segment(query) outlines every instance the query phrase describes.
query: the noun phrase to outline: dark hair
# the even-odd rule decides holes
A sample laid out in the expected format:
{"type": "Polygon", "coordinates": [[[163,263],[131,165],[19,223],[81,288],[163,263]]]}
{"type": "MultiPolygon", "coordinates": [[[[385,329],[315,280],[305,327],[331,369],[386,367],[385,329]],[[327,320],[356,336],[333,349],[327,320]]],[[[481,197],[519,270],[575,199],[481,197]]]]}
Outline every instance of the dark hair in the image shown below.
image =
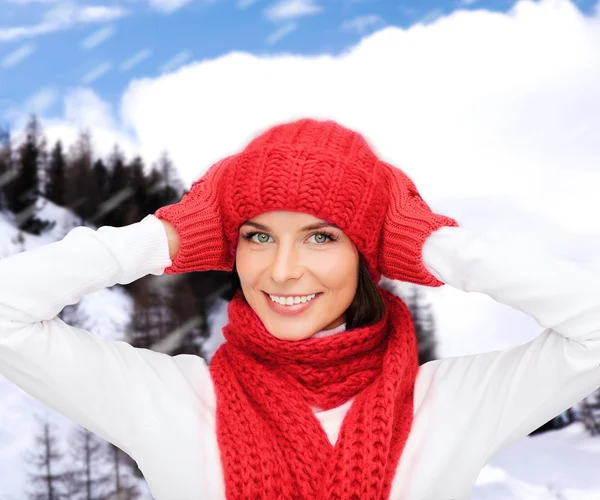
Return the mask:
{"type": "MultiPolygon", "coordinates": [[[[383,299],[371,277],[364,257],[359,252],[359,263],[357,288],[356,293],[352,302],[346,311],[346,330],[367,326],[375,323],[383,317],[385,306],[383,299]]],[[[231,298],[235,292],[241,288],[239,277],[234,263],[231,282],[232,288],[231,298]]]]}

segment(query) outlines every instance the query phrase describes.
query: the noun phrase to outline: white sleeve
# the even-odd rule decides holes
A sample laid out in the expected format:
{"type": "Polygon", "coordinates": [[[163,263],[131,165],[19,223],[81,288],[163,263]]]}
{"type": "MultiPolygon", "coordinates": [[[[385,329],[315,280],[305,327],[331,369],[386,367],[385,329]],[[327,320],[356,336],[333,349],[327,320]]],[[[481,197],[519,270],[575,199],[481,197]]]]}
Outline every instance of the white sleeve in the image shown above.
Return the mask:
{"type": "Polygon", "coordinates": [[[183,369],[198,371],[208,380],[208,369],[202,359],[192,360],[190,356],[182,355],[173,357],[146,349],[136,348],[125,342],[101,339],[84,330],[68,325],[56,316],[65,306],[77,303],[82,296],[116,284],[126,284],[150,274],[161,275],[170,264],[167,236],[160,221],[151,214],[140,222],[122,227],[103,226],[96,230],[81,226],[70,231],[62,240],[0,259],[0,373],[30,395],[127,452],[139,425],[158,400],[164,401],[164,393],[178,394],[190,387],[183,369]],[[200,361],[205,366],[199,370],[200,361]]]}
{"type": "Polygon", "coordinates": [[[536,320],[544,331],[533,341],[501,351],[437,360],[424,368],[424,378],[437,387],[429,388],[446,401],[449,413],[460,412],[461,422],[467,422],[475,440],[485,447],[488,458],[528,434],[581,400],[600,387],[600,273],[593,268],[512,246],[494,244],[463,228],[445,227],[428,237],[423,250],[423,259],[428,269],[440,280],[463,291],[484,293],[495,300],[525,313],[536,320]]]}

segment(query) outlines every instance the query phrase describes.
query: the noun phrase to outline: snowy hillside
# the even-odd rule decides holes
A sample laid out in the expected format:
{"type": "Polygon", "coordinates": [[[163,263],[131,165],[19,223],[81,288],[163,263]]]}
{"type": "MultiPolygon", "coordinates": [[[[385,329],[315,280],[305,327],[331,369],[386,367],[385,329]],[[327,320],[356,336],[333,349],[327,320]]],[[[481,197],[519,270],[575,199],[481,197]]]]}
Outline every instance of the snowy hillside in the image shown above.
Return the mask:
{"type": "MultiPolygon", "coordinates": [[[[24,452],[32,449],[34,434],[39,432],[38,422],[35,416],[46,417],[60,429],[60,442],[66,442],[69,434],[75,427],[68,419],[41,404],[0,375],[0,500],[22,500],[26,499],[24,487],[31,466],[25,461],[24,452]]],[[[126,326],[132,311],[133,303],[125,291],[119,287],[114,287],[83,297],[77,307],[77,314],[81,319],[82,327],[103,338],[114,340],[123,338],[126,326]]],[[[56,225],[46,233],[38,236],[21,233],[15,228],[11,214],[0,212],[0,258],[62,239],[73,228],[80,225],[79,219],[70,212],[49,202],[39,201],[38,217],[43,220],[56,221],[56,225]]],[[[149,494],[141,500],[152,498],[149,494]]]]}
{"type": "Polygon", "coordinates": [[[521,440],[493,459],[489,465],[481,472],[472,496],[473,500],[600,500],[600,438],[591,438],[585,431],[581,424],[574,424],[559,431],[550,432],[521,440]]]}

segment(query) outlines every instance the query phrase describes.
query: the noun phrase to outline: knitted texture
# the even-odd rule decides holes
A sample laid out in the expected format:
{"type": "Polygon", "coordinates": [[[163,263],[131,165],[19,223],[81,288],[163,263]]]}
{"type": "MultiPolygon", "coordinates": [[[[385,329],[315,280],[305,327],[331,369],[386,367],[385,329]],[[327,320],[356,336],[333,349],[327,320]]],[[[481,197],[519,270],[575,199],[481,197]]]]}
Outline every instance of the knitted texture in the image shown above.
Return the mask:
{"type": "Polygon", "coordinates": [[[221,160],[196,182],[179,203],[158,209],[155,215],[172,223],[180,237],[181,249],[170,266],[165,269],[165,274],[209,270],[232,270],[240,227],[246,220],[267,211],[284,210],[308,213],[338,226],[345,232],[365,258],[372,279],[377,283],[383,273],[390,278],[431,286],[441,286],[441,282],[428,272],[422,261],[422,247],[427,236],[440,227],[458,225],[453,219],[433,213],[420,196],[414,184],[403,172],[379,159],[362,135],[329,120],[303,119],[274,126],[254,139],[239,153],[221,160]]]}
{"type": "Polygon", "coordinates": [[[389,498],[393,478],[412,423],[414,384],[419,366],[414,328],[410,313],[403,301],[386,290],[379,288],[386,305],[384,317],[375,324],[350,330],[340,335],[309,339],[299,342],[281,340],[269,334],[255,312],[238,293],[229,305],[229,323],[223,330],[226,342],[219,347],[211,362],[210,369],[215,385],[217,404],[217,434],[228,499],[324,499],[380,500],[389,498]],[[337,442],[332,446],[311,408],[331,409],[350,399],[354,399],[341,427],[337,442]]]}
{"type": "Polygon", "coordinates": [[[233,266],[233,258],[223,232],[223,223],[218,193],[219,189],[219,179],[225,170],[220,166],[228,159],[224,159],[212,166],[202,178],[198,180],[182,198],[180,202],[162,207],[156,211],[154,215],[159,218],[171,222],[179,236],[180,242],[180,247],[175,259],[169,267],[165,269],[165,274],[175,274],[195,271],[218,270],[231,271],[233,266]]]}

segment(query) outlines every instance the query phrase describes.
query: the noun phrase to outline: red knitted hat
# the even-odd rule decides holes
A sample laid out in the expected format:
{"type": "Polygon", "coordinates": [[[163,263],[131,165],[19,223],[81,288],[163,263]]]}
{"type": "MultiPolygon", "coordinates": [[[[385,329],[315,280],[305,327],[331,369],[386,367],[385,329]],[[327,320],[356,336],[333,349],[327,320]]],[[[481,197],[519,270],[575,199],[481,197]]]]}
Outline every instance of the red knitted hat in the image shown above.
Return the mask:
{"type": "Polygon", "coordinates": [[[443,284],[428,272],[422,261],[421,252],[424,241],[435,230],[443,226],[458,226],[455,220],[432,212],[419,194],[413,182],[400,170],[380,160],[361,134],[330,120],[301,119],[293,122],[276,125],[252,140],[241,152],[216,162],[202,178],[197,181],[179,203],[160,208],[155,215],[172,223],[180,237],[180,249],[172,265],[165,270],[166,274],[206,270],[232,270],[239,228],[246,220],[268,211],[287,210],[311,214],[340,227],[356,246],[366,260],[371,277],[377,283],[383,273],[387,277],[436,287],[443,284]]]}

